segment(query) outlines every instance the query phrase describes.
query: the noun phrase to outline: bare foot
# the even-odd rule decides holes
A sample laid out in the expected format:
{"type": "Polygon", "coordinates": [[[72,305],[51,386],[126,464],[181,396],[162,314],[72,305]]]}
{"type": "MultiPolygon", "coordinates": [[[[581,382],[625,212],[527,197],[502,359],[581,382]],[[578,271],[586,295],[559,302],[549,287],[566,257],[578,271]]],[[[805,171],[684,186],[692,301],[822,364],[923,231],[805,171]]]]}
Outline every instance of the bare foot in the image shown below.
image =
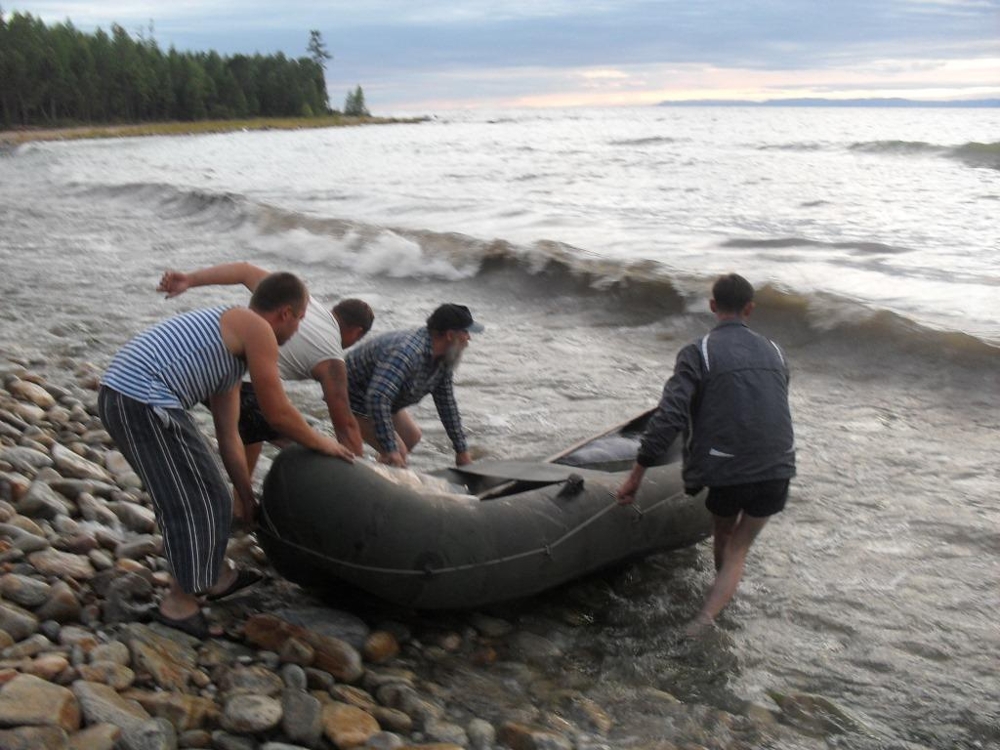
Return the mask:
{"type": "Polygon", "coordinates": [[[703,614],[699,614],[686,625],[683,632],[684,639],[696,639],[702,636],[709,627],[713,626],[713,619],[703,614]]]}
{"type": "Polygon", "coordinates": [[[223,567],[223,571],[215,585],[202,593],[206,595],[220,594],[225,591],[236,581],[238,574],[237,569],[231,564],[227,562],[223,567]]]}

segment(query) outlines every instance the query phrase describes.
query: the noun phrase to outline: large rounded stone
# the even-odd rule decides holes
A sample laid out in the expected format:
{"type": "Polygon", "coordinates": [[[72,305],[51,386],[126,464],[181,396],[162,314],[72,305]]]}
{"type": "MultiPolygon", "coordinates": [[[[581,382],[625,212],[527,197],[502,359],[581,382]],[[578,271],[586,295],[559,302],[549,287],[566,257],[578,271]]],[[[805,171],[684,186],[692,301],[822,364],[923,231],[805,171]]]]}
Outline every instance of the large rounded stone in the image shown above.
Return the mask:
{"type": "Polygon", "coordinates": [[[344,750],[365,744],[368,739],[380,731],[379,725],[373,716],[358,708],[337,702],[332,702],[323,707],[323,727],[325,736],[340,750],[344,750]]]}
{"type": "Polygon", "coordinates": [[[73,693],[68,689],[32,675],[23,674],[8,682],[0,691],[0,726],[8,727],[25,725],[57,727],[66,731],[74,731],[81,726],[81,708],[73,693]]]}
{"type": "Polygon", "coordinates": [[[281,703],[274,698],[260,695],[237,695],[226,702],[221,721],[222,727],[228,731],[244,734],[255,734],[268,731],[278,726],[282,718],[282,710],[281,703]]]}

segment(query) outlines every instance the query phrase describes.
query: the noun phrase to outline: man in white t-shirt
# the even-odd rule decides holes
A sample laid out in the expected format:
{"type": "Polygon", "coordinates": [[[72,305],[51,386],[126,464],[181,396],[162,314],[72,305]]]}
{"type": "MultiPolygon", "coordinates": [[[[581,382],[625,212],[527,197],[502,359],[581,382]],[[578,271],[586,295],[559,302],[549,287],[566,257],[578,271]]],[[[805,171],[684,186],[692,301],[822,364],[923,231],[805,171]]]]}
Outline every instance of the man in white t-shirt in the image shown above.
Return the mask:
{"type": "MultiPolygon", "coordinates": [[[[375,317],[368,303],[355,299],[342,300],[329,311],[311,295],[297,333],[279,349],[279,373],[284,380],[314,380],[320,383],[337,439],[359,456],[363,455],[363,444],[360,429],[351,409],[347,388],[347,374],[343,350],[358,342],[370,329],[375,317]]],[[[244,262],[215,266],[190,272],[168,271],[163,274],[158,289],[171,298],[197,286],[242,284],[252,292],[270,271],[244,262]]],[[[277,441],[284,438],[264,420],[251,383],[245,382],[241,386],[240,434],[246,449],[251,474],[265,441],[277,441]]]]}

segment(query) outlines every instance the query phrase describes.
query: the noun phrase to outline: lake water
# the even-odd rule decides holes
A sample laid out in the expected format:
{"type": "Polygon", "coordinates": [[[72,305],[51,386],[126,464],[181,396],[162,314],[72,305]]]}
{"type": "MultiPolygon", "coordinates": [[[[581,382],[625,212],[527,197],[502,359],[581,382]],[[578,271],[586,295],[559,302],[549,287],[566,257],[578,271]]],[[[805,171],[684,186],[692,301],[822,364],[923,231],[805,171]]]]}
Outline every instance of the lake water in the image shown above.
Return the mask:
{"type": "MultiPolygon", "coordinates": [[[[199,289],[167,302],[153,291],[163,270],[242,260],[299,273],[320,299],[363,297],[376,309],[376,332],[418,325],[440,301],[466,302],[487,330],[475,336],[458,373],[458,397],[474,454],[499,458],[540,457],[655,404],[678,348],[713,325],[706,301],[712,277],[727,270],[745,274],[760,290],[752,325],[784,345],[790,360],[799,467],[788,509],[769,524],[751,554],[744,583],[699,658],[677,656],[677,631],[696,609],[712,574],[709,545],[658,557],[557,594],[587,611],[588,622],[564,645],[568,663],[589,675],[605,698],[644,684],[726,709],[747,701],[770,705],[768,690],[814,692],[866,717],[880,739],[842,734],[841,747],[913,742],[936,748],[977,748],[1000,744],[1000,478],[997,467],[1000,416],[1000,110],[722,108],[453,112],[411,125],[26,145],[0,157],[0,340],[5,353],[55,372],[83,360],[102,366],[131,334],[162,317],[190,307],[247,300],[241,289],[199,289]]],[[[426,435],[413,460],[417,469],[449,463],[451,448],[428,402],[416,410],[426,435]]],[[[317,419],[325,413],[317,388],[304,383],[291,389],[297,404],[317,419]]],[[[653,736],[648,719],[623,710],[615,719],[622,736],[653,736]]]]}

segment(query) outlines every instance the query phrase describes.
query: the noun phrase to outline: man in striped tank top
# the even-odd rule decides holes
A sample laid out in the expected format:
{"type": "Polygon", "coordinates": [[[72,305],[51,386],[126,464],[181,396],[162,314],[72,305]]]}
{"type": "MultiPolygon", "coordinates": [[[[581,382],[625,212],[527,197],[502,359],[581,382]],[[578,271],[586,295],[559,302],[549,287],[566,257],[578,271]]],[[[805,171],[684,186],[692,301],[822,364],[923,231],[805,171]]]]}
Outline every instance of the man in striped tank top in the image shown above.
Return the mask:
{"type": "Polygon", "coordinates": [[[226,565],[225,554],[233,517],[251,523],[257,506],[238,428],[241,378],[248,371],[267,421],[286,435],[308,448],[350,461],[354,454],[333,438],[313,430],[284,394],[277,366],[279,346],[294,335],[305,312],[308,296],[305,285],[291,273],[273,273],[259,283],[247,308],[222,306],[191,311],[161,322],[134,337],[117,353],[103,377],[98,399],[103,424],[150,493],[173,578],[154,615],[159,621],[202,638],[209,634],[199,597],[222,598],[259,579],[259,575],[226,565]],[[186,411],[204,400],[210,404],[221,459],[235,490],[236,506],[209,446],[186,411]]]}

